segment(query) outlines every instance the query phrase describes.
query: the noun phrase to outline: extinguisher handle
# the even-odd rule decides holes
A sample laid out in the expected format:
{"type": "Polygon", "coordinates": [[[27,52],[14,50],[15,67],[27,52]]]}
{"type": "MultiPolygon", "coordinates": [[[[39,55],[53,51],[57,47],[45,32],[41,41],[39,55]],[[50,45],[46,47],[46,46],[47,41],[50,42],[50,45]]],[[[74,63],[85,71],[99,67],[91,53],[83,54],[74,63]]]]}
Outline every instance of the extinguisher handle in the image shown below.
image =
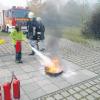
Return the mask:
{"type": "Polygon", "coordinates": [[[15,76],[14,72],[12,72],[12,77],[13,79],[17,79],[16,74],[15,76]]]}
{"type": "Polygon", "coordinates": [[[16,74],[15,76],[14,72],[12,72],[12,78],[10,84],[12,84],[13,80],[13,79],[17,79],[16,74]]]}

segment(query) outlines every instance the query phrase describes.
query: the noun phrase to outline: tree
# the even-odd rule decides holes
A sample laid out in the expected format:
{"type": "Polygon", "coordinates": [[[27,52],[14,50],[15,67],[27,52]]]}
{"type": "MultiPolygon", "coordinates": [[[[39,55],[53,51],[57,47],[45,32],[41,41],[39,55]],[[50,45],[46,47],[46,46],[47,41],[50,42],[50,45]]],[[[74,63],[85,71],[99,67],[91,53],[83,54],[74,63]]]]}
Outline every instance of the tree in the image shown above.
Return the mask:
{"type": "Polygon", "coordinates": [[[86,4],[83,12],[83,4],[79,3],[75,0],[70,0],[67,2],[64,3],[66,4],[62,3],[66,0],[47,0],[43,3],[38,3],[39,6],[33,4],[37,1],[35,0],[33,0],[29,2],[29,6],[32,11],[35,12],[36,16],[38,15],[38,16],[42,17],[42,18],[46,25],[51,26],[59,26],[57,27],[61,26],[59,27],[63,26],[61,27],[65,26],[63,27],[68,26],[78,26],[78,27],[84,22],[82,22],[84,18],[84,21],[87,17],[87,14],[90,14],[87,12],[89,9],[88,4],[86,7],[86,4]]]}
{"type": "Polygon", "coordinates": [[[88,17],[90,13],[89,14],[90,8],[88,3],[84,3],[86,4],[76,2],[76,0],[69,0],[63,8],[61,12],[62,12],[62,16],[63,18],[61,19],[64,19],[63,23],[66,23],[67,27],[68,25],[73,26],[78,26],[78,27],[84,23],[82,22],[85,22],[87,18],[88,20],[88,17]]]}
{"type": "Polygon", "coordinates": [[[90,20],[87,22],[86,22],[84,27],[82,31],[83,35],[85,36],[92,37],[98,39],[96,38],[100,38],[100,7],[97,7],[95,11],[93,13],[90,20]]]}
{"type": "Polygon", "coordinates": [[[32,0],[28,2],[28,5],[29,9],[35,13],[35,15],[40,15],[40,14],[42,10],[44,5],[41,0],[32,0]]]}

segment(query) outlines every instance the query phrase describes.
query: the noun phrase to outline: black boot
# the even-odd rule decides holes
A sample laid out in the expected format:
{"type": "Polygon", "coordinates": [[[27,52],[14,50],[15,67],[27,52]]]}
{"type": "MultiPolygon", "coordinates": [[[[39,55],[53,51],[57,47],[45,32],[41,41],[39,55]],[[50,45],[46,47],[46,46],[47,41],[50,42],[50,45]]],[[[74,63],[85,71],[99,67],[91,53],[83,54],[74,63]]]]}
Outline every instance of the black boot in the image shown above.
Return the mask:
{"type": "Polygon", "coordinates": [[[45,48],[43,48],[39,51],[45,51],[45,48]]]}
{"type": "Polygon", "coordinates": [[[35,52],[33,50],[32,53],[28,54],[31,55],[35,55],[35,52]]]}

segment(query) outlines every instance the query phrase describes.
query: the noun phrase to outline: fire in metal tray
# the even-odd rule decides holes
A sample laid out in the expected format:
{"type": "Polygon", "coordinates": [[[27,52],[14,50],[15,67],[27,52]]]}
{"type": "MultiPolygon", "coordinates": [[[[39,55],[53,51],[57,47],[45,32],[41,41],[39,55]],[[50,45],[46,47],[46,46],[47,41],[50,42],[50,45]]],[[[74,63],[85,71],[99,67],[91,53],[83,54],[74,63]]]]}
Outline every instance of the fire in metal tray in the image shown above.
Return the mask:
{"type": "Polygon", "coordinates": [[[57,76],[63,73],[63,69],[61,67],[59,63],[59,60],[57,58],[53,58],[52,63],[48,64],[50,65],[45,65],[45,73],[52,76],[57,76]]]}

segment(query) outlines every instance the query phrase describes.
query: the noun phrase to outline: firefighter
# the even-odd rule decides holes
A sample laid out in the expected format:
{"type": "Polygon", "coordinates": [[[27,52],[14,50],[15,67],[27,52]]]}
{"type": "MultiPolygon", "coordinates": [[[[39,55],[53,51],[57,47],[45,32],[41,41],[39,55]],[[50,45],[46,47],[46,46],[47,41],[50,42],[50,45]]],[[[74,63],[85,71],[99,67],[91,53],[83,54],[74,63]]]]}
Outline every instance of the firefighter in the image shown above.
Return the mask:
{"type": "Polygon", "coordinates": [[[13,30],[10,34],[11,38],[12,38],[12,42],[14,45],[16,54],[16,58],[15,59],[16,63],[22,63],[21,57],[22,59],[21,48],[21,42],[22,40],[26,40],[26,38],[24,34],[22,34],[24,33],[20,31],[20,29],[21,31],[20,26],[15,26],[15,30],[14,28],[13,30]]]}
{"type": "Polygon", "coordinates": [[[45,28],[42,22],[42,19],[39,17],[37,17],[36,20],[37,21],[36,28],[36,34],[37,40],[39,44],[39,49],[40,51],[44,51],[45,49],[44,43],[45,35],[44,37],[45,28]]]}
{"type": "MultiPolygon", "coordinates": [[[[30,45],[33,47],[35,47],[35,43],[36,45],[35,41],[36,43],[35,39],[36,41],[36,35],[35,37],[36,31],[35,32],[36,26],[36,17],[35,17],[33,12],[29,12],[28,16],[29,20],[27,23],[27,28],[28,30],[27,37],[29,40],[30,45]]],[[[34,55],[35,53],[32,49],[32,53],[28,55],[34,55]]]]}

